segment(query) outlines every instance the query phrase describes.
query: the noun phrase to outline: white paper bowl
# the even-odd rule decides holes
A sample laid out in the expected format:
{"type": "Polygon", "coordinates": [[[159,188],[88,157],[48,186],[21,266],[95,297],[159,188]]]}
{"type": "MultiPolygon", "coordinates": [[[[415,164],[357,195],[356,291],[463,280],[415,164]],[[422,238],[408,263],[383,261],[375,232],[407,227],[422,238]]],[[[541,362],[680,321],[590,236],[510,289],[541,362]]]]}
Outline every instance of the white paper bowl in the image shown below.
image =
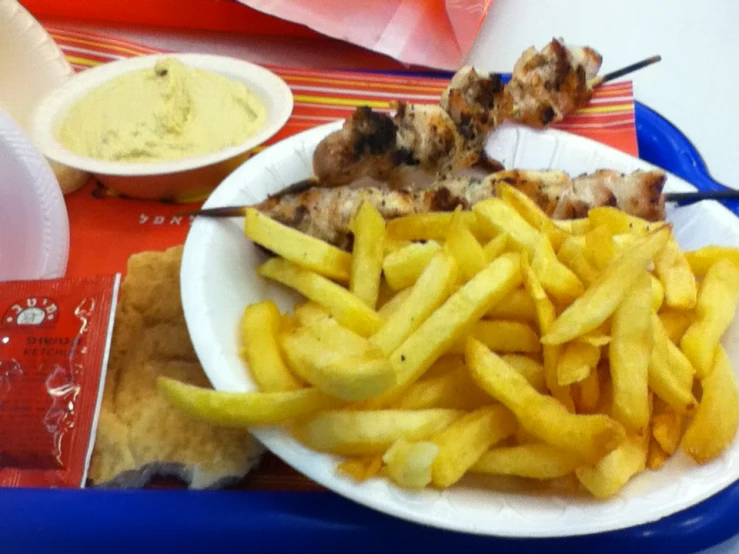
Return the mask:
{"type": "Polygon", "coordinates": [[[140,198],[181,200],[193,197],[213,189],[220,182],[248,156],[248,151],[272,137],[287,121],[293,109],[293,98],[290,89],[280,77],[262,67],[230,57],[196,54],[159,54],[126,59],[102,65],[76,75],[59,88],[45,97],[33,115],[31,126],[33,137],[46,156],[55,161],[92,173],[105,185],[119,194],[140,198]],[[267,118],[264,127],[239,145],[223,149],[217,152],[173,161],[146,163],[108,162],[79,155],[65,148],[57,138],[57,133],[65,115],[72,106],[89,92],[114,78],[129,72],[154,66],[159,60],[175,57],[188,66],[214,72],[244,83],[267,108],[267,118]]]}
{"type": "Polygon", "coordinates": [[[23,132],[6,113],[0,111],[0,281],[48,279],[64,276],[69,250],[69,228],[65,203],[57,181],[49,165],[23,132]]]}
{"type": "MultiPolygon", "coordinates": [[[[644,471],[615,496],[602,502],[588,496],[507,486],[494,486],[471,475],[447,490],[407,491],[380,477],[358,483],[336,471],[337,457],[311,451],[280,427],[253,428],[254,435],[270,450],[300,472],[333,491],[374,509],[422,524],[460,532],[518,537],[549,537],[599,533],[651,522],[695,505],[739,479],[739,437],[720,458],[700,467],[679,450],[659,471],[644,471]]],[[[198,218],[193,224],[186,241],[181,268],[181,290],[185,316],[192,341],[205,371],[215,389],[234,392],[251,391],[258,389],[238,353],[240,344],[239,321],[247,304],[269,299],[288,312],[297,298],[285,288],[256,275],[255,270],[267,256],[243,236],[243,218],[224,219],[198,218]]],[[[499,127],[486,145],[490,157],[501,161],[506,168],[535,169],[561,169],[572,175],[608,168],[624,172],[654,168],[650,164],[594,141],[556,130],[538,131],[515,125],[499,127]]],[[[258,203],[290,183],[306,178],[312,173],[311,156],[317,144],[330,132],[341,127],[341,121],[290,137],[250,159],[219,186],[203,207],[229,206],[258,203]]],[[[686,250],[710,244],[739,246],[739,218],[713,200],[680,208],[668,207],[667,219],[672,223],[677,241],[686,250]]],[[[722,340],[734,366],[739,372],[739,317],[736,318],[722,340]]],[[[689,183],[669,174],[665,189],[673,192],[695,190],[689,183]]]]}

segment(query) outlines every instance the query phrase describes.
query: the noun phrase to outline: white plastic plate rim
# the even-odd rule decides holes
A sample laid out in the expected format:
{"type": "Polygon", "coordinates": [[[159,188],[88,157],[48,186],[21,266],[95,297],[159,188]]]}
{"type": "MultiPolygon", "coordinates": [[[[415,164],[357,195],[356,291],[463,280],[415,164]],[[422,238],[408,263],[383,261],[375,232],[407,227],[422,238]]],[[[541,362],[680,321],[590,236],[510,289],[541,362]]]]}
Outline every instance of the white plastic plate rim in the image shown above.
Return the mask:
{"type": "Polygon", "coordinates": [[[0,280],[25,280],[58,278],[63,276],[67,265],[69,249],[69,227],[66,206],[58,182],[47,162],[17,125],[4,112],[0,111],[0,166],[4,161],[9,165],[4,168],[0,188],[1,203],[0,210],[0,237],[3,243],[0,247],[0,280]],[[16,254],[7,254],[15,250],[16,254]]]}
{"type": "MultiPolygon", "coordinates": [[[[630,527],[658,520],[694,505],[727,487],[739,477],[739,445],[735,442],[719,460],[699,467],[679,451],[659,472],[647,471],[634,478],[617,496],[602,502],[586,496],[566,496],[551,492],[537,492],[475,486],[475,478],[467,478],[448,491],[405,491],[380,478],[358,484],[336,473],[337,458],[308,450],[278,428],[254,429],[254,433],[267,448],[303,474],[326,487],[361,504],[410,521],[459,532],[514,537],[556,537],[598,533],[630,527]]],[[[241,219],[221,220],[202,218],[194,222],[186,242],[181,272],[182,298],[188,327],[198,356],[214,388],[226,391],[247,391],[256,389],[237,353],[239,320],[246,304],[264,299],[273,299],[283,311],[290,308],[296,297],[256,276],[253,270],[265,256],[243,237],[241,219]]],[[[597,142],[555,130],[537,131],[517,126],[503,126],[491,137],[486,150],[509,168],[560,169],[574,175],[607,167],[624,172],[653,168],[650,164],[597,142]]],[[[311,154],[320,140],[342,123],[338,122],[298,134],[275,145],[243,164],[216,189],[204,207],[212,207],[256,203],[290,183],[311,175],[311,154]]],[[[692,206],[669,210],[668,217],[683,248],[695,248],[708,244],[739,245],[739,219],[716,202],[704,202],[692,206]]],[[[723,340],[735,367],[739,367],[739,325],[734,324],[723,340]]],[[[689,191],[695,188],[673,175],[668,175],[667,191],[689,191]]]]}
{"type": "Polygon", "coordinates": [[[184,53],[168,53],[136,57],[103,64],[75,75],[59,88],[44,98],[34,114],[31,125],[32,133],[45,155],[58,162],[96,174],[128,176],[170,174],[215,164],[241,154],[265,142],[281,129],[290,117],[293,107],[293,94],[283,79],[265,68],[236,58],[215,55],[184,53]],[[215,72],[246,84],[250,90],[267,108],[267,118],[264,127],[241,144],[209,154],[175,161],[144,163],[108,162],[81,156],[68,150],[57,140],[56,133],[68,109],[89,92],[114,78],[129,72],[154,66],[158,61],[167,58],[176,58],[191,67],[215,72]]]}

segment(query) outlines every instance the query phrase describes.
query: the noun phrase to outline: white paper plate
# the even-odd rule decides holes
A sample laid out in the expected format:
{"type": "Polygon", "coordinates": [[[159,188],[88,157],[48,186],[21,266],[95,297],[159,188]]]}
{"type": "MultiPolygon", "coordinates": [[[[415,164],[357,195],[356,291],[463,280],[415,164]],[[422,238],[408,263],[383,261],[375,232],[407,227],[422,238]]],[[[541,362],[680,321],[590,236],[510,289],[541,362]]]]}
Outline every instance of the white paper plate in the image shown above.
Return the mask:
{"type": "MultiPolygon", "coordinates": [[[[739,444],[735,444],[718,460],[700,468],[679,452],[659,472],[646,472],[634,478],[622,492],[608,501],[577,497],[478,487],[469,477],[446,492],[430,491],[412,492],[401,490],[382,478],[359,484],[336,473],[337,458],[310,451],[276,428],[254,430],[254,434],[273,452],[302,473],[330,489],[369,507],[409,520],[446,529],[479,534],[524,537],[546,537],[588,534],[623,528],[654,521],[700,502],[739,479],[739,444]]],[[[239,320],[245,305],[268,298],[275,300],[283,311],[291,307],[294,296],[256,276],[254,270],[265,256],[242,236],[242,220],[210,220],[202,217],[193,224],[185,246],[181,275],[183,304],[190,334],[205,371],[216,389],[228,391],[248,391],[256,389],[237,353],[239,320]]],[[[527,128],[513,126],[500,128],[489,141],[488,152],[509,168],[562,169],[573,175],[606,167],[625,172],[653,167],[646,163],[602,144],[555,130],[539,132],[527,128]]],[[[257,203],[286,185],[311,175],[311,155],[318,142],[329,132],[340,127],[340,122],[309,131],[276,144],[239,167],[213,194],[204,207],[257,203]]],[[[683,248],[690,249],[709,244],[739,245],[739,220],[716,202],[706,202],[668,212],[674,225],[677,238],[683,248]]],[[[739,324],[734,324],[724,340],[735,366],[739,368],[739,324]]],[[[666,186],[669,191],[694,190],[689,184],[671,175],[666,186]]]]}
{"type": "Polygon", "coordinates": [[[64,276],[69,248],[69,230],[66,208],[60,188],[48,163],[17,125],[4,112],[0,111],[0,281],[15,280],[47,279],[64,276]]]}

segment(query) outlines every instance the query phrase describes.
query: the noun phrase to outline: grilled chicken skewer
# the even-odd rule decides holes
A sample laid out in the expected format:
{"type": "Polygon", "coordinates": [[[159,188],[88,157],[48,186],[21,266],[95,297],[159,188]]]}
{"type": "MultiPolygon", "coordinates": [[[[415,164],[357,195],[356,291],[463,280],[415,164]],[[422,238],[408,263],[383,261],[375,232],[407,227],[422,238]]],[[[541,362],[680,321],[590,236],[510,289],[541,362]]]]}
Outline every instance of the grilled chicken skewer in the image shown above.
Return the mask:
{"type": "MultiPolygon", "coordinates": [[[[628,175],[609,170],[602,170],[572,179],[562,171],[532,171],[512,170],[493,173],[483,179],[461,176],[440,180],[428,189],[409,192],[373,187],[345,187],[326,188],[314,187],[304,192],[277,196],[268,199],[255,207],[277,221],[345,249],[351,248],[352,239],[350,224],[364,201],[372,203],[386,220],[412,214],[436,211],[451,211],[459,207],[469,209],[476,203],[496,195],[497,184],[503,182],[514,186],[529,196],[549,215],[557,219],[585,217],[590,209],[599,206],[614,206],[630,214],[652,221],[663,220],[665,216],[662,190],[667,176],[661,171],[637,171],[628,175]]],[[[242,215],[242,211],[222,215],[242,215]]]]}
{"type": "MultiPolygon", "coordinates": [[[[510,82],[504,86],[500,76],[466,67],[457,72],[442,95],[439,105],[418,105],[398,102],[393,117],[361,106],[345,122],[342,129],[327,136],[316,148],[313,158],[314,173],[320,186],[329,187],[347,185],[365,177],[388,183],[393,189],[403,186],[403,169],[414,166],[441,178],[475,164],[481,159],[485,139],[502,121],[511,120],[538,128],[543,128],[588,104],[595,88],[610,76],[596,77],[603,60],[598,53],[587,47],[567,46],[556,38],[540,51],[530,48],[524,52],[515,65],[510,82]]],[[[631,66],[631,71],[657,61],[656,57],[631,66]]],[[[612,74],[621,76],[623,71],[612,74]]]]}

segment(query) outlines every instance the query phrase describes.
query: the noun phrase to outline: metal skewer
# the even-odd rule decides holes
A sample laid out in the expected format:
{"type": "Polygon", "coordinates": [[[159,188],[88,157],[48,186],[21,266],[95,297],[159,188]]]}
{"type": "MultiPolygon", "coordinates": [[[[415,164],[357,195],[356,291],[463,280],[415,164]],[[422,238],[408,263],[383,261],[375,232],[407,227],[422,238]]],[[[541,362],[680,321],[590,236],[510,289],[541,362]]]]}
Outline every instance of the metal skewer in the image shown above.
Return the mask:
{"type": "Polygon", "coordinates": [[[588,84],[592,89],[602,84],[619,78],[659,62],[662,59],[660,55],[655,55],[607,74],[593,78],[588,84]]]}
{"type": "MultiPolygon", "coordinates": [[[[665,202],[690,203],[705,200],[739,200],[739,190],[725,190],[721,191],[704,191],[669,193],[664,193],[665,202]]],[[[235,206],[231,207],[224,207],[212,208],[182,212],[178,215],[212,217],[218,218],[233,217],[243,217],[247,206],[235,206]]]]}

